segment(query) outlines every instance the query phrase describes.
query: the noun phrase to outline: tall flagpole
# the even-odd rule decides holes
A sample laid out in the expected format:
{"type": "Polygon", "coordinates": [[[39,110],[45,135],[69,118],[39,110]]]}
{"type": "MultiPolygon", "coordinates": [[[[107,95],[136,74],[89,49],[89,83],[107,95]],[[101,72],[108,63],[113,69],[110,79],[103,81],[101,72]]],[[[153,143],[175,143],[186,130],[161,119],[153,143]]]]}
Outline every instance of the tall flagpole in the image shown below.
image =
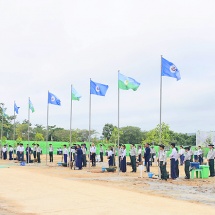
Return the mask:
{"type": "MultiPolygon", "coordinates": [[[[120,165],[119,164],[120,160],[119,159],[119,119],[120,115],[119,117],[120,111],[120,101],[119,103],[120,98],[120,94],[119,83],[119,79],[118,82],[118,160],[117,164],[118,170],[118,174],[119,176],[120,169],[120,165]]],[[[118,71],[118,78],[119,76],[119,69],[118,71]]]]}
{"type": "MultiPolygon", "coordinates": [[[[89,145],[91,141],[91,94],[90,92],[89,105],[89,145]]],[[[90,144],[89,146],[89,171],[90,169],[90,144]]],[[[90,80],[91,82],[91,79],[90,80]]]]}
{"type": "MultiPolygon", "coordinates": [[[[159,134],[159,144],[162,144],[162,54],[161,56],[161,65],[160,80],[160,119],[159,134]]],[[[159,178],[161,178],[161,176],[160,167],[158,163],[158,170],[159,178]]]]}
{"type": "MultiPolygon", "coordinates": [[[[48,140],[49,130],[48,126],[49,120],[48,122],[49,116],[49,101],[47,104],[47,128],[46,141],[46,166],[47,164],[47,152],[48,150],[47,151],[48,147],[48,140]]],[[[49,91],[48,92],[49,94],[49,91]]]]}
{"type": "Polygon", "coordinates": [[[29,139],[30,133],[30,96],[28,99],[28,163],[30,163],[30,159],[29,161],[30,155],[30,153],[29,146],[30,148],[29,143],[30,137],[29,139]]]}
{"type": "MultiPolygon", "coordinates": [[[[71,150],[72,142],[72,84],[71,87],[71,98],[70,96],[71,101],[70,114],[70,147],[69,151],[70,157],[69,156],[70,161],[71,161],[72,154],[71,150]]],[[[70,165],[71,162],[69,162],[69,167],[70,165]]]]}
{"type": "MultiPolygon", "coordinates": [[[[14,111],[14,132],[13,134],[14,146],[15,149],[15,133],[16,135],[15,128],[15,116],[16,118],[15,112],[15,108],[14,111]]],[[[14,108],[15,106],[15,100],[14,102],[14,108]]],[[[14,160],[14,157],[13,158],[14,160]]]]}

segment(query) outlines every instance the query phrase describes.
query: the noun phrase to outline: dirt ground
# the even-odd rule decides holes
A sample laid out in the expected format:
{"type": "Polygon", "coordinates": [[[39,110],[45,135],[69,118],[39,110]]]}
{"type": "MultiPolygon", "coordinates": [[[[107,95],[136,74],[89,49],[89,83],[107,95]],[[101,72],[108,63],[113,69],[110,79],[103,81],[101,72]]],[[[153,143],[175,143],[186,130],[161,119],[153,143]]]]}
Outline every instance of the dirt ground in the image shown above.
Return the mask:
{"type": "MultiPolygon", "coordinates": [[[[54,163],[46,165],[44,156],[43,155],[41,164],[32,164],[25,166],[21,166],[17,163],[0,160],[0,215],[33,215],[50,214],[54,215],[89,214],[99,215],[102,214],[106,215],[113,214],[141,214],[146,213],[163,215],[174,214],[174,215],[181,214],[182,209],[184,214],[214,214],[215,208],[215,178],[187,180],[183,179],[184,175],[183,167],[180,167],[180,178],[177,180],[159,181],[155,175],[154,179],[149,179],[147,174],[143,171],[143,178],[140,177],[140,171],[138,168],[136,173],[130,173],[131,169],[129,166],[127,173],[101,173],[101,166],[107,166],[107,162],[101,163],[97,163],[97,167],[88,167],[81,170],[74,170],[64,167],[58,167],[56,163],[61,160],[61,156],[54,156],[54,163]]],[[[158,168],[154,163],[151,171],[156,175],[158,172],[158,168]]]]}

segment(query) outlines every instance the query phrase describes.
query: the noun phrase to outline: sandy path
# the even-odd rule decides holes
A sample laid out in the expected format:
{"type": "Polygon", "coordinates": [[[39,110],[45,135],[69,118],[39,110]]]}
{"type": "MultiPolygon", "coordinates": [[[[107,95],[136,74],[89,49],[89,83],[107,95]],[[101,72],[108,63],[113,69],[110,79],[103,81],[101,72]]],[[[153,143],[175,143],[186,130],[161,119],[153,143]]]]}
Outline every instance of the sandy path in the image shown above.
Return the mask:
{"type": "MultiPolygon", "coordinates": [[[[43,214],[61,215],[81,214],[79,215],[93,214],[97,215],[104,214],[104,215],[111,214],[131,214],[129,213],[141,214],[146,213],[164,215],[172,214],[176,215],[181,213],[181,207],[185,214],[194,214],[193,210],[195,206],[195,215],[208,213],[206,215],[214,214],[214,208],[209,206],[196,204],[183,201],[148,195],[140,193],[108,187],[102,185],[92,184],[88,182],[73,181],[65,179],[28,171],[28,168],[14,167],[13,168],[1,169],[1,182],[0,197],[7,201],[10,204],[16,205],[16,209],[17,212],[43,214]]],[[[13,212],[15,209],[11,208],[13,212]]]]}

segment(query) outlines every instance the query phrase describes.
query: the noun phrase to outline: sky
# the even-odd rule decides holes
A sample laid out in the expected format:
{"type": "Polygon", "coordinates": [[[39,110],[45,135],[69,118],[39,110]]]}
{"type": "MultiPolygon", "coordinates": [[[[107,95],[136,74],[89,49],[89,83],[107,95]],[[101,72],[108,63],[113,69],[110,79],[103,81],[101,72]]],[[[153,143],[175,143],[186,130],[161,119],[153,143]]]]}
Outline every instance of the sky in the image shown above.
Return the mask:
{"type": "Polygon", "coordinates": [[[144,130],[152,129],[159,123],[160,91],[161,55],[166,59],[174,63],[180,71],[181,81],[167,77],[162,77],[162,121],[168,124],[174,132],[192,133],[198,130],[213,131],[215,126],[215,73],[214,69],[215,53],[215,25],[214,0],[155,0],[151,1],[141,0],[63,0],[0,0],[0,102],[4,102],[8,115],[13,115],[13,103],[16,102],[20,109],[17,119],[19,123],[28,118],[28,97],[30,97],[36,111],[31,115],[31,124],[42,124],[46,127],[47,119],[47,104],[48,90],[61,100],[61,106],[49,105],[49,125],[54,125],[68,129],[70,124],[70,89],[72,84],[82,97],[80,101],[73,101],[73,113],[72,128],[89,129],[89,88],[90,78],[96,82],[110,85],[105,97],[91,95],[92,128],[101,133],[104,123],[110,123],[117,125],[118,93],[118,69],[123,74],[137,80],[141,85],[137,91],[120,91],[120,126],[136,126],[144,130]]]}

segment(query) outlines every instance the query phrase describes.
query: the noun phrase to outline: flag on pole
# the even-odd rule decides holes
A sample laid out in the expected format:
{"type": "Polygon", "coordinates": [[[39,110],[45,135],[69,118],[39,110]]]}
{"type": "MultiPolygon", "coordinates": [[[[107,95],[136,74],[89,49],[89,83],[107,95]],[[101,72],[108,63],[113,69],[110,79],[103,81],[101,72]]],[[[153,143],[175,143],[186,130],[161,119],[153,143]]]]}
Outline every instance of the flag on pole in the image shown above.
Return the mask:
{"type": "Polygon", "coordinates": [[[100,96],[105,96],[109,86],[107,85],[106,85],[99,83],[94,82],[90,80],[90,94],[94,94],[100,96]]]}
{"type": "Polygon", "coordinates": [[[4,108],[2,108],[2,112],[4,117],[10,117],[5,113],[6,109],[4,108]]]}
{"type": "Polygon", "coordinates": [[[72,100],[76,100],[79,101],[81,97],[77,91],[76,92],[75,88],[72,87],[72,100]]]}
{"type": "Polygon", "coordinates": [[[30,99],[29,100],[29,109],[30,109],[33,114],[35,111],[34,107],[30,99]]]}
{"type": "Polygon", "coordinates": [[[20,107],[17,106],[15,102],[14,103],[14,111],[17,115],[19,110],[20,107]]]}
{"type": "Polygon", "coordinates": [[[49,92],[48,93],[48,103],[51,104],[60,106],[61,104],[60,98],[59,100],[54,94],[53,94],[49,92]]]}
{"type": "Polygon", "coordinates": [[[128,77],[120,73],[118,73],[118,85],[119,89],[126,90],[133,89],[131,90],[136,91],[140,85],[141,84],[134,79],[130,77],[128,77]]]}
{"type": "Polygon", "coordinates": [[[161,72],[161,76],[166,76],[174,78],[178,79],[177,80],[177,81],[181,79],[180,73],[176,66],[171,62],[168,61],[162,57],[161,68],[162,66],[161,72]]]}

